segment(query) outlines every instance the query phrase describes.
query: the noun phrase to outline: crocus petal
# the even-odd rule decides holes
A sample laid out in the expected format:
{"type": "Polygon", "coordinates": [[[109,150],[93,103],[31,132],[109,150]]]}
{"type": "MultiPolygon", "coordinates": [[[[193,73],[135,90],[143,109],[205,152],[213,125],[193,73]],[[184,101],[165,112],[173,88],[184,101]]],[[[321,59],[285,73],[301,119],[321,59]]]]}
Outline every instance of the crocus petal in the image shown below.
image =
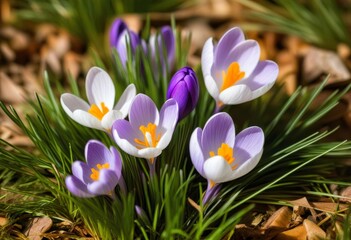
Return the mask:
{"type": "Polygon", "coordinates": [[[84,183],[74,176],[70,176],[66,177],[65,181],[67,189],[75,196],[85,198],[94,197],[95,195],[88,192],[87,187],[84,183]]]}
{"type": "Polygon", "coordinates": [[[108,160],[110,164],[110,169],[115,172],[116,176],[117,174],[118,179],[120,179],[122,172],[122,160],[121,156],[119,152],[116,148],[111,146],[110,148],[110,152],[111,152],[113,156],[110,160],[109,158],[108,160]]]}
{"type": "MultiPolygon", "coordinates": [[[[161,35],[158,37],[161,37],[161,43],[164,43],[166,49],[168,65],[170,67],[173,65],[175,57],[175,40],[172,28],[169,26],[165,26],[161,28],[161,35]]],[[[161,46],[164,44],[160,45],[160,50],[162,51],[162,47],[161,46]]]]}
{"type": "Polygon", "coordinates": [[[119,110],[122,114],[123,117],[121,118],[125,118],[127,115],[132,102],[136,94],[136,88],[134,84],[131,84],[127,86],[127,87],[124,91],[114,109],[119,110]]]}
{"type": "Polygon", "coordinates": [[[208,120],[204,128],[201,141],[204,157],[208,158],[211,151],[217,153],[218,148],[224,143],[228,144],[230,147],[234,147],[235,137],[235,130],[233,121],[229,114],[225,113],[226,112],[222,112],[214,115],[208,120]]]}
{"type": "Polygon", "coordinates": [[[237,135],[237,137],[234,149],[235,162],[238,166],[232,173],[228,178],[227,182],[245,175],[254,169],[257,165],[261,157],[263,152],[264,136],[262,129],[255,127],[251,127],[244,130],[237,135]]]}
{"type": "Polygon", "coordinates": [[[236,27],[235,27],[226,32],[221,38],[218,43],[215,49],[215,61],[218,66],[222,66],[225,65],[225,59],[229,52],[231,52],[234,47],[241,42],[245,40],[244,34],[243,33],[240,28],[236,27]]]}
{"type": "Polygon", "coordinates": [[[278,66],[275,62],[267,60],[268,61],[263,61],[259,62],[255,70],[251,75],[249,79],[246,80],[247,83],[246,83],[248,87],[252,90],[252,99],[256,98],[264,94],[269,90],[271,89],[274,84],[279,72],[278,66]]]}
{"type": "Polygon", "coordinates": [[[211,74],[211,70],[214,60],[214,51],[213,42],[212,38],[209,38],[205,43],[203,48],[201,58],[201,62],[202,70],[204,77],[211,74]]]}
{"type": "Polygon", "coordinates": [[[105,114],[101,121],[101,125],[105,130],[110,131],[111,128],[113,124],[117,119],[121,119],[125,117],[120,111],[116,110],[112,110],[105,114]]]}
{"type": "Polygon", "coordinates": [[[205,85],[207,90],[212,97],[217,101],[218,99],[219,93],[220,93],[218,84],[213,78],[211,75],[206,75],[205,77],[204,75],[205,85]]]}
{"type": "Polygon", "coordinates": [[[85,163],[81,161],[75,161],[72,165],[72,174],[76,177],[81,181],[86,184],[92,181],[90,178],[91,168],[85,163]]]}
{"type": "Polygon", "coordinates": [[[260,48],[257,42],[253,40],[247,40],[242,42],[241,42],[234,47],[231,52],[227,54],[227,56],[224,61],[222,61],[220,66],[217,62],[216,65],[216,70],[220,70],[220,71],[224,70],[226,71],[229,66],[232,62],[238,62],[240,67],[240,71],[246,72],[245,73],[245,77],[249,77],[255,68],[259,60],[260,54],[260,48]]]}
{"type": "Polygon", "coordinates": [[[202,129],[198,128],[196,128],[192,134],[190,140],[190,147],[189,149],[192,162],[194,166],[197,171],[201,176],[206,177],[203,170],[204,158],[203,153],[201,147],[202,129]]]}
{"type": "Polygon", "coordinates": [[[136,157],[146,158],[144,159],[149,159],[154,158],[160,155],[161,154],[163,149],[159,148],[145,148],[138,150],[138,156],[136,157]]]}
{"type": "Polygon", "coordinates": [[[228,181],[228,176],[232,175],[232,170],[230,166],[222,156],[215,156],[210,158],[205,161],[203,167],[206,178],[211,180],[216,183],[219,183],[228,181]]]}
{"type": "Polygon", "coordinates": [[[110,28],[109,32],[110,46],[112,47],[116,47],[118,41],[123,31],[125,31],[127,28],[127,26],[122,19],[117,18],[113,23],[110,28]]]}
{"type": "Polygon", "coordinates": [[[156,106],[152,100],[151,99],[151,98],[146,95],[142,94],[138,94],[134,99],[130,108],[129,117],[129,119],[130,123],[134,129],[139,129],[141,125],[147,126],[149,122],[150,123],[153,123],[157,125],[158,125],[159,119],[159,114],[156,106]]]}
{"type": "Polygon", "coordinates": [[[163,149],[167,147],[170,142],[175,128],[178,120],[178,106],[177,102],[173,99],[170,99],[165,102],[160,111],[160,122],[157,128],[157,135],[160,133],[161,137],[157,145],[157,147],[163,149]]]}
{"type": "Polygon", "coordinates": [[[252,92],[248,86],[243,84],[237,84],[239,85],[235,85],[226,89],[219,94],[218,98],[222,103],[227,104],[231,104],[231,105],[243,103],[249,101],[253,99],[253,96],[252,92]]]}
{"type": "Polygon", "coordinates": [[[138,150],[136,147],[136,143],[135,143],[134,139],[143,139],[144,137],[139,130],[137,133],[132,127],[129,122],[123,119],[122,120],[118,120],[113,124],[112,129],[112,133],[115,141],[120,148],[125,152],[133,156],[139,157],[138,150]]]}
{"type": "Polygon", "coordinates": [[[87,74],[86,81],[86,90],[87,96],[89,103],[98,105],[100,108],[100,104],[103,102],[108,109],[110,110],[114,107],[115,95],[115,90],[114,85],[111,78],[110,77],[105,71],[100,68],[96,67],[92,67],[87,74]]]}
{"type": "Polygon", "coordinates": [[[106,160],[112,157],[111,153],[108,149],[104,144],[99,141],[95,140],[89,140],[85,148],[85,158],[89,167],[94,168],[95,168],[97,164],[103,164],[109,162],[106,160]]]}
{"type": "Polygon", "coordinates": [[[101,124],[100,120],[89,113],[85,111],[81,110],[76,110],[73,112],[72,119],[74,120],[80,124],[84,126],[101,130],[105,130],[101,125],[101,124]]]}
{"type": "MultiPolygon", "coordinates": [[[[249,127],[251,128],[247,128],[242,131],[236,136],[236,140],[234,148],[235,150],[240,149],[245,151],[248,153],[249,157],[253,157],[261,152],[263,148],[264,142],[264,134],[261,128],[257,127],[249,127]]],[[[236,159],[236,164],[241,165],[246,159],[239,155],[235,152],[234,154],[237,160],[236,159]]]]}
{"type": "Polygon", "coordinates": [[[118,178],[114,171],[107,169],[101,169],[99,172],[99,180],[95,181],[90,184],[88,184],[87,188],[90,193],[97,195],[109,195],[111,191],[113,191],[117,184],[119,179],[118,178]]]}
{"type": "Polygon", "coordinates": [[[78,97],[72,94],[68,93],[65,93],[61,95],[60,101],[63,108],[66,113],[72,118],[73,114],[74,111],[79,109],[87,112],[90,107],[85,101],[78,97]]]}

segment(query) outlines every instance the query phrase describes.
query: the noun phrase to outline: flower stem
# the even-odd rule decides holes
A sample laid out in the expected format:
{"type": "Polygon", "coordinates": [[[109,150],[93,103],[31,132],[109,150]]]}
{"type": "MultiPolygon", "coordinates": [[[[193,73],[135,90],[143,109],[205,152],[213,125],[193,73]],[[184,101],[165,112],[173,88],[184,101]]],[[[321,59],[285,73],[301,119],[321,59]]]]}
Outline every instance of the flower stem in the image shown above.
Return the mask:
{"type": "Polygon", "coordinates": [[[220,111],[223,107],[223,103],[221,102],[216,102],[216,106],[214,110],[213,114],[215,114],[219,112],[220,112],[220,111]]]}
{"type": "Polygon", "coordinates": [[[151,158],[151,160],[150,158],[148,162],[150,171],[150,177],[154,176],[155,172],[155,163],[156,159],[155,158],[151,158]]]}
{"type": "Polygon", "coordinates": [[[218,184],[212,185],[209,180],[208,182],[207,189],[203,198],[203,205],[205,205],[209,200],[217,195],[219,191],[221,186],[218,184]]]}
{"type": "Polygon", "coordinates": [[[109,192],[108,196],[113,200],[117,199],[116,198],[115,190],[111,190],[113,191],[109,192]]]}

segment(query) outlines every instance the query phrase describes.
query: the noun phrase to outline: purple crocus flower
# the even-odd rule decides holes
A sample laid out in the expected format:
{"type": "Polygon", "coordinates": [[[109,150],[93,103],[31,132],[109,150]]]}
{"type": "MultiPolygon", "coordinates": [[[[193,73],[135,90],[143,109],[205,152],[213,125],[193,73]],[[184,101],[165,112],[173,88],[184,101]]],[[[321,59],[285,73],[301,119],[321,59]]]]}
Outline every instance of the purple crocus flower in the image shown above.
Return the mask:
{"type": "Polygon", "coordinates": [[[167,99],[173,98],[177,101],[179,109],[179,117],[178,121],[179,121],[189,114],[196,106],[199,96],[199,86],[197,78],[195,73],[192,68],[188,67],[183,67],[174,74],[170,82],[167,93],[167,99]]]}
{"type": "Polygon", "coordinates": [[[95,140],[89,140],[85,147],[85,157],[87,162],[75,161],[72,165],[72,171],[73,175],[67,176],[65,181],[68,189],[72,194],[78,197],[93,197],[99,195],[108,195],[113,198],[115,197],[114,190],[117,184],[120,184],[123,189],[124,187],[124,182],[121,171],[122,171],[122,162],[120,154],[113,146],[109,150],[102,142],[95,140]]]}
{"type": "Polygon", "coordinates": [[[148,159],[149,161],[150,170],[153,174],[155,158],[160,155],[163,149],[167,147],[171,140],[178,118],[178,104],[174,99],[170,99],[165,102],[159,112],[154,102],[147,96],[143,94],[138,94],[134,99],[130,108],[129,115],[129,122],[121,119],[116,121],[115,122],[112,127],[112,133],[116,142],[122,150],[133,156],[148,159]]]}
{"type": "Polygon", "coordinates": [[[257,42],[253,40],[246,40],[241,29],[236,27],[231,29],[224,34],[217,44],[213,44],[212,38],[208,39],[204,46],[201,59],[204,78],[206,87],[211,96],[216,100],[217,110],[221,108],[223,104],[238,104],[246,102],[256,98],[264,94],[273,86],[278,74],[278,67],[275,62],[267,60],[263,61],[259,61],[260,53],[260,48],[257,42]]]}
{"type": "Polygon", "coordinates": [[[208,180],[208,187],[204,199],[204,203],[212,196],[214,191],[218,191],[217,187],[219,183],[230,181],[243,176],[252,170],[258,163],[263,152],[264,134],[261,128],[257,127],[250,127],[245,129],[236,136],[234,124],[232,118],[226,113],[222,112],[214,115],[207,121],[203,129],[197,127],[193,133],[190,140],[190,153],[191,159],[195,168],[199,174],[208,180]]]}
{"type": "Polygon", "coordinates": [[[165,64],[167,61],[167,65],[171,71],[175,62],[175,39],[173,31],[171,27],[169,26],[164,26],[160,29],[160,33],[151,35],[149,40],[151,52],[152,52],[152,59],[154,60],[153,65],[154,65],[154,69],[157,73],[159,70],[159,68],[156,63],[156,59],[157,49],[158,51],[160,61],[161,59],[162,70],[162,74],[165,75],[166,73],[166,68],[165,64]],[[166,54],[164,57],[164,49],[166,54]],[[166,56],[167,59],[163,58],[166,56]]]}
{"type": "Polygon", "coordinates": [[[127,25],[125,23],[122,19],[116,18],[110,28],[109,35],[111,48],[115,48],[116,49],[122,63],[124,67],[128,58],[127,43],[130,43],[132,54],[134,54],[136,49],[138,45],[142,44],[142,42],[138,35],[134,32],[128,29],[127,25]]]}

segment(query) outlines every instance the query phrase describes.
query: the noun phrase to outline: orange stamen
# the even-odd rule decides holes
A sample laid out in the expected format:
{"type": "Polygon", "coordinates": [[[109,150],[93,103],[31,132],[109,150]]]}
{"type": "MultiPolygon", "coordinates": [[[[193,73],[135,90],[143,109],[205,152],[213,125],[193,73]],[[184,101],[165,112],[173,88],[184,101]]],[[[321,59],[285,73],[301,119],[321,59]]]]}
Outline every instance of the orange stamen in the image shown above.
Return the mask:
{"type": "Polygon", "coordinates": [[[95,168],[91,168],[91,172],[92,172],[90,176],[91,179],[95,181],[99,180],[100,171],[98,170],[104,169],[108,169],[110,167],[109,163],[104,163],[106,164],[98,164],[96,165],[97,171],[95,168]]]}
{"type": "Polygon", "coordinates": [[[134,141],[138,144],[142,146],[141,148],[148,147],[156,147],[161,137],[161,135],[156,136],[157,125],[156,127],[156,125],[152,123],[147,123],[149,124],[145,127],[144,125],[141,125],[139,129],[143,134],[144,136],[144,140],[142,140],[135,138],[134,141]]]}
{"type": "Polygon", "coordinates": [[[87,111],[91,114],[100,120],[102,120],[102,118],[103,118],[105,114],[109,112],[109,109],[105,106],[104,102],[102,102],[100,103],[101,107],[100,109],[96,104],[92,104],[90,109],[87,111]]]}
{"type": "Polygon", "coordinates": [[[232,86],[237,82],[243,78],[244,78],[245,74],[245,72],[242,72],[241,73],[239,64],[236,62],[232,62],[229,66],[227,70],[227,75],[224,71],[222,72],[223,82],[220,91],[222,91],[232,86]]]}
{"type": "MultiPolygon", "coordinates": [[[[221,143],[223,144],[217,149],[217,155],[221,156],[226,160],[229,165],[232,165],[232,164],[235,160],[235,158],[233,156],[233,148],[229,147],[229,145],[225,143],[221,143]]],[[[210,151],[209,153],[210,157],[214,157],[216,155],[214,151],[210,151]]],[[[233,170],[237,168],[237,165],[236,165],[232,166],[232,170],[233,170]]]]}

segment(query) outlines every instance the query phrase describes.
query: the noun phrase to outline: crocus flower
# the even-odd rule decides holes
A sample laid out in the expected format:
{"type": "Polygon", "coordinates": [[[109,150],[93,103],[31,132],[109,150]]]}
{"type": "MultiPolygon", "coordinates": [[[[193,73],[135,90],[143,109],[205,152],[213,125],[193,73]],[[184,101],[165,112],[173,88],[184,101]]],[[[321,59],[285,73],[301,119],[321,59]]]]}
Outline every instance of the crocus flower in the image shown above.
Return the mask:
{"type": "Polygon", "coordinates": [[[86,91],[89,104],[75,95],[68,93],[62,94],[61,99],[61,104],[65,112],[75,121],[87,127],[103,130],[109,132],[115,119],[121,119],[126,117],[131,103],[136,94],[136,87],[131,83],[124,91],[116,105],[114,105],[115,99],[115,89],[112,81],[109,75],[103,70],[97,67],[93,67],[89,71],[86,78],[86,91]]]}
{"type": "Polygon", "coordinates": [[[165,64],[167,61],[167,65],[171,71],[175,62],[175,39],[173,31],[171,27],[169,26],[163,26],[160,30],[160,34],[152,34],[150,37],[149,41],[153,62],[154,72],[159,72],[159,67],[156,62],[157,54],[158,53],[159,58],[161,62],[162,70],[162,74],[165,75],[166,73],[166,68],[165,64]]]}
{"type": "Polygon", "coordinates": [[[122,163],[120,154],[113,146],[109,149],[102,143],[96,140],[89,140],[85,147],[85,157],[87,162],[75,161],[72,165],[72,171],[73,175],[68,176],[65,180],[67,188],[74,195],[80,197],[93,197],[99,195],[108,195],[114,198],[114,190],[117,184],[125,184],[121,174],[122,168],[122,163]]]}
{"type": "Polygon", "coordinates": [[[127,44],[129,43],[130,45],[132,54],[134,54],[137,46],[143,43],[142,42],[142,41],[136,33],[130,30],[122,19],[116,18],[118,19],[115,19],[110,28],[109,32],[110,44],[111,48],[115,48],[120,58],[122,64],[123,64],[124,67],[128,58],[127,44]]]}
{"type": "Polygon", "coordinates": [[[179,121],[189,114],[196,106],[199,96],[199,86],[197,78],[195,73],[192,68],[188,67],[183,67],[174,74],[170,82],[167,93],[167,99],[173,98],[177,101],[179,109],[179,117],[178,121],[179,121]]]}
{"type": "Polygon", "coordinates": [[[218,189],[214,188],[220,183],[227,182],[243,176],[252,170],[258,163],[263,152],[264,136],[262,129],[258,127],[250,127],[245,129],[236,136],[233,120],[227,113],[222,112],[214,115],[207,121],[203,129],[197,127],[193,133],[190,140],[190,153],[191,159],[195,168],[199,174],[208,180],[208,188],[204,199],[204,203],[212,193],[218,189]]]}
{"type": "Polygon", "coordinates": [[[275,62],[267,60],[259,61],[260,53],[260,49],[258,43],[253,40],[246,40],[241,29],[236,27],[231,29],[224,34],[217,44],[213,44],[212,38],[208,39],[204,46],[201,59],[204,78],[206,87],[210,95],[216,100],[217,110],[221,108],[223,104],[238,104],[252,100],[264,94],[273,86],[278,74],[278,67],[275,62]]]}
{"type": "Polygon", "coordinates": [[[170,99],[165,102],[159,112],[154,102],[147,96],[143,94],[138,94],[135,98],[131,105],[128,118],[129,118],[129,122],[123,119],[118,120],[113,124],[112,131],[113,136],[116,142],[122,150],[133,156],[148,159],[150,167],[150,171],[153,172],[154,162],[155,158],[160,155],[163,149],[167,147],[171,140],[178,118],[178,104],[174,99],[170,99]]]}

